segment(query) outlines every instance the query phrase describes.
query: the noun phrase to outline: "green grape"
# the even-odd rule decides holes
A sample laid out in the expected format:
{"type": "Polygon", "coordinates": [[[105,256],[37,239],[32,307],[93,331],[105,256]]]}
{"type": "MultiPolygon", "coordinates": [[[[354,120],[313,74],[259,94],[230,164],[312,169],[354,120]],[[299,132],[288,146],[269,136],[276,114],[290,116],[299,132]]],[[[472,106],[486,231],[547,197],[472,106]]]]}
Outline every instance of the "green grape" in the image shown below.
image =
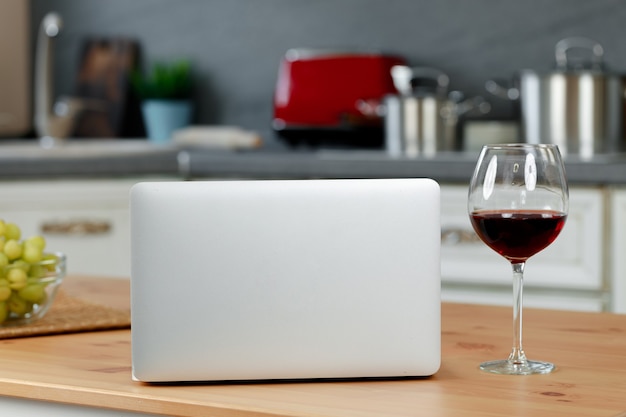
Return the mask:
{"type": "Polygon", "coordinates": [[[27,273],[28,273],[31,267],[31,264],[22,259],[17,259],[12,262],[9,266],[10,269],[16,269],[14,268],[20,269],[27,273]]]}
{"type": "Polygon", "coordinates": [[[26,245],[33,245],[40,248],[43,251],[46,245],[46,241],[44,237],[40,235],[36,235],[27,239],[25,242],[26,245]]]}
{"type": "Polygon", "coordinates": [[[33,305],[28,301],[21,298],[17,293],[13,292],[9,298],[6,302],[8,305],[10,311],[17,315],[22,316],[31,312],[33,305]]]}
{"type": "Polygon", "coordinates": [[[44,285],[39,283],[34,284],[29,284],[24,287],[18,291],[18,294],[22,299],[32,303],[39,304],[44,300],[46,295],[44,285]]]}
{"type": "Polygon", "coordinates": [[[48,253],[44,253],[42,261],[42,263],[46,263],[44,265],[47,270],[51,272],[55,272],[56,271],[56,267],[58,263],[58,257],[54,254],[48,253]]]}
{"type": "Polygon", "coordinates": [[[4,220],[0,219],[0,236],[5,236],[6,230],[6,222],[5,224],[4,220]]]}
{"type": "Polygon", "coordinates": [[[14,260],[20,258],[22,255],[22,245],[18,241],[14,239],[9,240],[5,242],[3,253],[7,256],[9,260],[14,260]]]}
{"type": "Polygon", "coordinates": [[[4,270],[9,264],[9,260],[5,253],[4,252],[0,252],[0,269],[4,270]]]}
{"type": "Polygon", "coordinates": [[[29,244],[26,242],[23,249],[22,258],[25,262],[32,263],[37,263],[41,261],[43,256],[43,249],[35,244],[29,244]]]}
{"type": "Polygon", "coordinates": [[[17,224],[13,223],[6,223],[5,226],[5,231],[4,235],[6,236],[7,240],[14,240],[19,241],[19,240],[21,236],[21,230],[17,224]]]}
{"type": "Polygon", "coordinates": [[[40,264],[35,264],[30,267],[30,269],[27,275],[31,278],[39,279],[45,276],[46,276],[47,272],[49,272],[47,268],[44,266],[40,264]]]}
{"type": "Polygon", "coordinates": [[[11,293],[11,289],[10,289],[8,281],[5,279],[1,279],[0,286],[0,302],[5,301],[10,297],[11,293]]]}
{"type": "Polygon", "coordinates": [[[12,268],[7,272],[6,277],[9,283],[9,287],[12,289],[17,290],[21,289],[25,287],[27,282],[27,276],[26,272],[22,269],[18,268],[12,268]]]}

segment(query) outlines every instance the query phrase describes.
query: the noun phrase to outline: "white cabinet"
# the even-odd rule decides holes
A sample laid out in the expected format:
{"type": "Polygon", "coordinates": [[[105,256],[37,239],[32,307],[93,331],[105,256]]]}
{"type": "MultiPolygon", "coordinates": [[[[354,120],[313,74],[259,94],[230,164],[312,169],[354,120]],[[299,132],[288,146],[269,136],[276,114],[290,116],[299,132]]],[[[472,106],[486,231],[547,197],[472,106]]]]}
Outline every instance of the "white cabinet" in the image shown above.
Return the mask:
{"type": "MultiPolygon", "coordinates": [[[[24,235],[45,234],[49,249],[61,251],[68,254],[68,273],[120,277],[130,277],[129,190],[138,181],[178,179],[177,178],[151,178],[15,181],[0,182],[0,218],[18,223],[22,227],[24,235]]],[[[564,230],[552,245],[530,259],[526,266],[524,294],[526,306],[595,311],[608,310],[626,313],[626,188],[617,189],[572,187],[570,191],[570,210],[564,230]]],[[[512,285],[510,265],[478,239],[471,227],[467,213],[467,187],[442,184],[442,300],[449,301],[512,305],[512,285]]]]}
{"type": "MultiPolygon", "coordinates": [[[[525,305],[538,307],[601,311],[609,308],[603,256],[605,252],[605,191],[599,188],[571,187],[570,192],[570,208],[566,224],[561,234],[553,244],[530,259],[526,265],[524,289],[525,305]]],[[[512,301],[512,274],[510,265],[506,260],[482,243],[474,233],[467,214],[467,186],[443,186],[442,191],[442,296],[444,300],[510,305],[512,301]]]]}
{"type": "Polygon", "coordinates": [[[612,291],[611,293],[612,311],[620,313],[626,313],[626,188],[612,190],[610,203],[611,209],[610,226],[610,255],[609,264],[611,268],[611,276],[610,283],[612,291]]]}
{"type": "Polygon", "coordinates": [[[68,274],[84,274],[115,277],[130,277],[129,193],[131,186],[142,179],[110,179],[104,180],[88,179],[82,180],[19,181],[0,182],[0,218],[17,223],[21,228],[25,237],[40,233],[46,237],[48,250],[65,252],[68,258],[68,274]]]}

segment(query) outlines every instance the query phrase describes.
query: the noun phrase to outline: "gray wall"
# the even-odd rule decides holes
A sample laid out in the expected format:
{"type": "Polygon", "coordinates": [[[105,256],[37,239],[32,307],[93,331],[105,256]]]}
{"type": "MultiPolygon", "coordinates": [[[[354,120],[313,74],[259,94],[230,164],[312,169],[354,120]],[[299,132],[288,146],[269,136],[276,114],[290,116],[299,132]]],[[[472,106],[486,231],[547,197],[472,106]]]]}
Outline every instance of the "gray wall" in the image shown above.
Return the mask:
{"type": "MultiPolygon", "coordinates": [[[[280,146],[270,133],[271,104],[278,63],[286,50],[293,47],[345,47],[372,48],[404,55],[414,65],[436,66],[449,74],[452,87],[471,95],[485,95],[483,84],[490,78],[510,79],[516,71],[525,68],[549,70],[553,64],[554,46],[557,41],[568,36],[588,36],[604,45],[607,65],[614,71],[626,72],[626,1],[620,0],[131,0],[32,0],[33,34],[45,13],[56,10],[64,17],[65,29],[56,46],[55,85],[57,95],[72,93],[80,43],[87,36],[129,36],[141,43],[144,64],[167,58],[192,58],[197,76],[197,122],[238,125],[261,132],[272,147],[280,146]]],[[[512,104],[499,99],[491,99],[494,117],[511,117],[512,104]]]]}

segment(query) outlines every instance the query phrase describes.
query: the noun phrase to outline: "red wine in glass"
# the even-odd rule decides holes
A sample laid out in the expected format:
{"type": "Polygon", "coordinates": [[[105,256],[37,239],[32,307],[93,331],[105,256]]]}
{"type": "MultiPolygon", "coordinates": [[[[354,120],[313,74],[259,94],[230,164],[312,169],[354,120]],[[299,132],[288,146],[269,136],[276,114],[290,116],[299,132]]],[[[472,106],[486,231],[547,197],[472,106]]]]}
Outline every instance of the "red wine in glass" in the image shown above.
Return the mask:
{"type": "Polygon", "coordinates": [[[484,243],[511,262],[524,262],[533,255],[550,245],[560,233],[565,223],[567,215],[561,212],[546,210],[528,210],[524,211],[514,210],[483,210],[471,212],[470,217],[474,229],[484,243]]]}

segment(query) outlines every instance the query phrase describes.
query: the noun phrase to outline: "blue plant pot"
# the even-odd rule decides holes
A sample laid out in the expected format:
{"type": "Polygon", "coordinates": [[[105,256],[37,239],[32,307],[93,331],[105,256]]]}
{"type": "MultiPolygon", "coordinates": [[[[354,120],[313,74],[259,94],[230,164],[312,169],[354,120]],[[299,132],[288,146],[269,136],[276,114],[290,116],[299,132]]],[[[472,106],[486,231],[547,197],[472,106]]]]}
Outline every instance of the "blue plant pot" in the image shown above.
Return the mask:
{"type": "Polygon", "coordinates": [[[188,126],[191,122],[192,112],[192,105],[190,101],[184,100],[145,100],[142,104],[142,111],[148,139],[152,142],[158,144],[164,144],[170,141],[175,130],[188,126]]]}

